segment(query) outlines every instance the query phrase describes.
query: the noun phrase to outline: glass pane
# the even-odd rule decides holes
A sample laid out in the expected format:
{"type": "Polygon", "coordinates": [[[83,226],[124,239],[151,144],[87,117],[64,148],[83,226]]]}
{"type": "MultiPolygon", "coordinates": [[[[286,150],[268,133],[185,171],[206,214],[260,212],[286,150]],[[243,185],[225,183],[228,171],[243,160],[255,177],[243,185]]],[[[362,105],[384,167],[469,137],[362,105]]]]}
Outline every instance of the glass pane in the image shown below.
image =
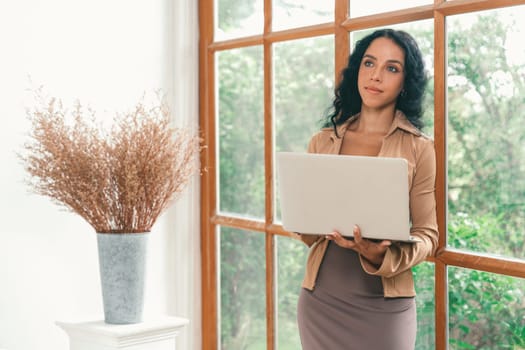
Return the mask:
{"type": "Polygon", "coordinates": [[[334,0],[310,0],[306,1],[302,0],[275,0],[273,3],[273,30],[280,30],[323,23],[334,21],[334,0]]]}
{"type": "Polygon", "coordinates": [[[263,16],[264,12],[263,8],[264,0],[216,0],[216,7],[217,14],[216,19],[217,27],[215,31],[215,40],[219,40],[230,39],[236,37],[246,36],[258,34],[262,34],[263,30],[264,17],[263,16]]]}
{"type": "Polygon", "coordinates": [[[251,350],[266,349],[266,334],[265,251],[265,238],[264,234],[245,231],[230,228],[220,227],[220,255],[219,259],[220,273],[220,342],[222,350],[251,350]]]}
{"type": "MultiPolygon", "coordinates": [[[[434,83],[433,79],[434,75],[434,69],[433,65],[434,61],[434,29],[432,20],[425,20],[421,21],[411,22],[389,26],[389,28],[406,31],[408,33],[413,36],[422,52],[425,63],[425,67],[429,81],[428,81],[425,93],[423,121],[424,125],[423,132],[427,135],[433,137],[434,131],[434,83]]],[[[380,28],[369,29],[355,32],[351,34],[351,48],[352,50],[358,40],[380,28]]]]}
{"type": "Polygon", "coordinates": [[[490,350],[495,349],[525,349],[525,303],[525,280],[511,277],[460,268],[450,267],[448,272],[449,284],[449,344],[451,350],[462,349],[490,350]]]}
{"type": "Polygon", "coordinates": [[[263,70],[262,63],[263,55],[261,46],[218,52],[218,70],[217,75],[218,95],[218,131],[219,185],[218,194],[220,211],[234,213],[245,216],[264,218],[264,141],[263,70]]]}
{"type": "Polygon", "coordinates": [[[435,1],[431,0],[399,0],[395,1],[389,0],[376,0],[372,1],[368,0],[349,0],[350,8],[350,17],[354,18],[357,17],[371,15],[386,12],[405,9],[408,8],[431,4],[435,1]]]}
{"type": "Polygon", "coordinates": [[[276,328],[277,332],[277,348],[280,350],[293,350],[300,349],[301,347],[297,325],[297,303],[301,287],[308,250],[307,246],[303,242],[286,237],[276,237],[277,257],[277,324],[276,328]]]}
{"type": "MultiPolygon", "coordinates": [[[[320,120],[324,115],[333,98],[334,80],[334,49],[333,36],[290,41],[276,44],[273,51],[275,64],[274,71],[274,95],[275,135],[275,151],[288,151],[305,152],[309,141],[314,132],[320,129],[320,120]]],[[[280,213],[277,213],[276,218],[280,218],[280,213]]]]}
{"type": "Polygon", "coordinates": [[[449,244],[453,247],[520,258],[525,258],[524,230],[525,222],[525,130],[525,48],[522,44],[525,33],[525,5],[511,8],[454,16],[447,22],[448,36],[448,196],[449,244]]]}
{"type": "Polygon", "coordinates": [[[435,304],[434,300],[435,286],[435,280],[434,263],[424,262],[413,268],[414,279],[417,296],[416,298],[417,312],[417,317],[418,323],[417,328],[416,349],[421,350],[435,350],[435,304]]]}

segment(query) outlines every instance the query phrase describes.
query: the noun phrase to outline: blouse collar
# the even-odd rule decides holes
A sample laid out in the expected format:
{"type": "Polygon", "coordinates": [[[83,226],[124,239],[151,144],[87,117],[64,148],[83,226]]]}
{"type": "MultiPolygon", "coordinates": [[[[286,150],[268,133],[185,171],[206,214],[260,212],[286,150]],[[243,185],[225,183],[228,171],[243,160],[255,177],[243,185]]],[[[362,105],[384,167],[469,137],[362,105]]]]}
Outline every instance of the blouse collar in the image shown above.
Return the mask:
{"type": "MultiPolygon", "coordinates": [[[[416,136],[420,136],[423,133],[411,123],[407,118],[402,111],[396,110],[393,121],[390,128],[385,137],[385,138],[389,136],[394,133],[398,129],[400,129],[413,134],[416,136]]],[[[339,135],[339,139],[345,133],[349,125],[359,118],[360,114],[358,113],[350,118],[342,124],[337,127],[337,135],[339,135]]],[[[331,127],[331,136],[333,139],[337,139],[336,133],[334,131],[331,127]]]]}

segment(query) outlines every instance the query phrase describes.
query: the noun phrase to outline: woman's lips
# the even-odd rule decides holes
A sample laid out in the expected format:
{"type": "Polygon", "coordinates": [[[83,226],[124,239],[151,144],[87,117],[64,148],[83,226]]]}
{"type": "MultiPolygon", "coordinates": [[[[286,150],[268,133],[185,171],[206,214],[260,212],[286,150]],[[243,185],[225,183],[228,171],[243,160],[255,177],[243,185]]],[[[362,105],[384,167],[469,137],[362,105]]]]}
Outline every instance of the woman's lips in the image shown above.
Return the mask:
{"type": "Polygon", "coordinates": [[[374,87],[369,86],[364,88],[369,92],[373,94],[378,94],[383,92],[383,91],[379,89],[374,87]]]}

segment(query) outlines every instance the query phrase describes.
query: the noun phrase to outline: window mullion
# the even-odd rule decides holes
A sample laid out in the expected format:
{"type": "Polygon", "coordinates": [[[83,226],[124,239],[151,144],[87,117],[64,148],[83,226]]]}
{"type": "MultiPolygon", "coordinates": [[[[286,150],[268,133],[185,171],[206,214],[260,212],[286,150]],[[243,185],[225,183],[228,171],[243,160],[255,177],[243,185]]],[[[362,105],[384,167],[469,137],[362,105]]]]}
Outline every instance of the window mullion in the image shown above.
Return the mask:
{"type": "MultiPolygon", "coordinates": [[[[440,235],[438,249],[446,248],[447,240],[447,187],[446,120],[446,32],[445,17],[441,14],[436,12],[434,15],[434,86],[435,95],[434,116],[434,135],[436,154],[436,192],[437,216],[440,235]]],[[[437,350],[446,350],[448,347],[448,297],[447,274],[447,265],[440,261],[435,261],[435,345],[437,350]]]]}

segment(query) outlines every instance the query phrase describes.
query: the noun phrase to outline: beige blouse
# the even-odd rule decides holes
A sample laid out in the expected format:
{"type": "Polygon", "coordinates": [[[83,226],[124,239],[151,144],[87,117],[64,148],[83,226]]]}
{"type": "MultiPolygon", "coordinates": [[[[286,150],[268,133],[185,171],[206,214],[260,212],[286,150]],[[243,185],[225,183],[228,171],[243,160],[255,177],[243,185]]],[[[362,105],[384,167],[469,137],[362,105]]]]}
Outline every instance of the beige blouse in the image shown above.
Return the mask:
{"type": "MultiPolygon", "coordinates": [[[[366,260],[360,256],[360,261],[364,271],[372,275],[381,276],[385,297],[401,297],[416,296],[411,268],[435,253],[438,243],[438,233],[435,198],[435,176],[436,172],[435,153],[433,141],[422,133],[410,123],[401,111],[397,111],[391,127],[384,139],[378,157],[404,157],[408,162],[411,226],[411,234],[420,238],[422,242],[416,243],[393,242],[388,248],[382,264],[379,268],[375,267],[366,260]]],[[[302,286],[310,290],[314,290],[316,278],[329,241],[325,239],[324,235],[300,235],[301,239],[311,248],[307,262],[305,275],[302,286]]],[[[343,139],[336,136],[332,128],[324,128],[313,136],[308,147],[308,152],[315,153],[340,154],[343,139]]],[[[338,128],[338,135],[344,135],[348,126],[360,116],[356,115],[338,128]]]]}

